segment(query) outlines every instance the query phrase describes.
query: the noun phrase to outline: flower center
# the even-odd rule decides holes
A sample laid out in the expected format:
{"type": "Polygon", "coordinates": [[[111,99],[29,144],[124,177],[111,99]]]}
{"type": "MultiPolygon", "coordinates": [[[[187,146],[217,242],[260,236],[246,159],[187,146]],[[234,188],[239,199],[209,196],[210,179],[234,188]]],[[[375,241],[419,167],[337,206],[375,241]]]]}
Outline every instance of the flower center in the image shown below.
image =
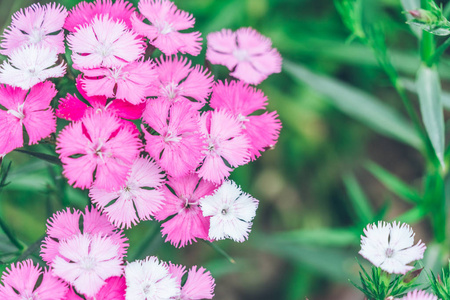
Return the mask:
{"type": "Polygon", "coordinates": [[[106,45],[102,42],[101,41],[97,47],[96,52],[104,58],[110,56],[113,50],[112,44],[110,44],[106,45]]]}
{"type": "Polygon", "coordinates": [[[21,299],[24,300],[39,300],[39,298],[34,294],[35,293],[31,294],[27,291],[25,294],[21,295],[21,299]]]}
{"type": "Polygon", "coordinates": [[[81,259],[80,264],[81,268],[87,271],[93,270],[96,266],[96,260],[93,258],[88,256],[81,259]]]}
{"type": "Polygon", "coordinates": [[[164,138],[164,142],[166,143],[170,143],[172,142],[176,143],[181,141],[182,139],[182,137],[173,133],[170,131],[168,131],[165,136],[164,138]]]}
{"type": "Polygon", "coordinates": [[[44,35],[43,31],[38,28],[33,28],[29,36],[29,39],[30,43],[35,44],[37,44],[43,40],[44,36],[44,35]]]}
{"type": "Polygon", "coordinates": [[[154,22],[153,24],[157,29],[160,34],[165,35],[173,31],[173,29],[170,23],[166,22],[162,21],[164,22],[154,22]]]}
{"type": "Polygon", "coordinates": [[[387,248],[387,249],[385,253],[386,257],[391,258],[393,256],[394,252],[394,250],[390,248],[387,248]]]}
{"type": "Polygon", "coordinates": [[[114,79],[115,82],[117,82],[119,78],[120,78],[124,77],[121,71],[122,67],[117,67],[119,68],[114,67],[114,68],[109,69],[110,73],[110,78],[114,79]]]}
{"type": "Polygon", "coordinates": [[[233,51],[233,54],[236,59],[241,62],[244,61],[248,61],[250,58],[250,56],[246,50],[242,49],[237,49],[233,51]]]}
{"type": "Polygon", "coordinates": [[[221,214],[225,216],[226,214],[227,216],[228,211],[229,210],[225,208],[221,210],[221,214]]]}
{"type": "Polygon", "coordinates": [[[20,104],[19,103],[17,110],[13,110],[11,109],[7,111],[7,113],[12,115],[20,120],[23,120],[25,116],[23,112],[24,103],[20,104]]]}
{"type": "Polygon", "coordinates": [[[177,86],[179,85],[174,82],[172,82],[165,86],[161,86],[161,94],[165,97],[171,100],[175,99],[178,95],[180,91],[179,87],[177,86]]]}

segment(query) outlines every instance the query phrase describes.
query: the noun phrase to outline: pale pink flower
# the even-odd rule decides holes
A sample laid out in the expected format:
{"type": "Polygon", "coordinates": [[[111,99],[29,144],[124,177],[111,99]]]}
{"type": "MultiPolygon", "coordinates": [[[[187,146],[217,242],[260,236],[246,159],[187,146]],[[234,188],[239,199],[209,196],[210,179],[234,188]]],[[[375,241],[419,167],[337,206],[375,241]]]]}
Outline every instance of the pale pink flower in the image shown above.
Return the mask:
{"type": "Polygon", "coordinates": [[[129,126],[124,126],[117,117],[107,111],[97,112],[86,115],[81,121],[75,122],[65,127],[60,133],[57,139],[57,145],[56,150],[59,154],[64,168],[63,174],[67,177],[70,184],[83,189],[89,188],[94,181],[94,171],[95,173],[95,183],[97,187],[105,189],[109,191],[121,188],[125,183],[127,175],[135,158],[139,155],[139,151],[141,143],[136,134],[129,126]]]}
{"type": "Polygon", "coordinates": [[[397,298],[395,299],[408,300],[438,300],[438,297],[430,293],[426,293],[425,291],[419,290],[415,290],[407,293],[407,295],[401,298],[397,298]]]}
{"type": "Polygon", "coordinates": [[[8,61],[4,61],[0,68],[0,83],[7,84],[15,87],[19,87],[24,89],[28,89],[37,84],[44,81],[49,78],[60,77],[64,76],[66,69],[64,62],[58,65],[57,64],[58,57],[56,51],[45,47],[30,44],[30,45],[18,48],[11,53],[8,61]]]}
{"type": "Polygon", "coordinates": [[[242,128],[237,119],[224,110],[206,111],[201,117],[201,131],[206,137],[208,148],[204,151],[206,156],[198,172],[201,177],[214,183],[219,184],[227,177],[233,169],[230,167],[236,167],[249,162],[250,154],[248,150],[250,146],[250,142],[246,135],[242,132],[242,128]]]}
{"type": "Polygon", "coordinates": [[[8,56],[16,49],[26,45],[34,44],[52,49],[57,53],[65,53],[64,38],[64,33],[62,30],[67,13],[66,8],[57,3],[49,3],[43,7],[38,3],[17,11],[12,17],[11,25],[4,31],[2,43],[0,45],[5,50],[1,50],[0,53],[8,56]]]}
{"type": "Polygon", "coordinates": [[[205,70],[203,70],[201,66],[197,65],[193,68],[191,66],[191,62],[187,58],[170,57],[161,57],[156,70],[158,74],[158,83],[153,86],[149,92],[154,96],[157,96],[171,102],[176,102],[185,99],[190,101],[190,97],[199,103],[194,103],[199,110],[205,103],[207,98],[211,92],[211,88],[213,80],[210,73],[205,70]]]}
{"type": "Polygon", "coordinates": [[[130,18],[135,9],[130,2],[122,0],[116,0],[114,3],[110,0],[96,0],[94,3],[82,1],[71,9],[68,16],[65,21],[64,28],[72,32],[76,31],[77,27],[91,23],[95,16],[102,15],[108,15],[113,21],[124,22],[129,29],[132,28],[130,18]]]}
{"type": "MultiPolygon", "coordinates": [[[[193,266],[189,271],[185,282],[181,290],[180,300],[191,300],[208,299],[212,299],[214,296],[215,280],[211,275],[209,271],[202,267],[197,269],[197,266],[193,266]]],[[[175,265],[169,262],[169,270],[171,274],[175,277],[180,285],[181,286],[182,277],[185,275],[186,271],[184,266],[180,265],[175,265]]]]}
{"type": "Polygon", "coordinates": [[[195,56],[199,54],[201,50],[201,36],[200,32],[182,33],[178,31],[193,28],[195,21],[192,15],[184,11],[178,10],[173,2],[166,0],[139,0],[138,8],[143,17],[138,16],[136,13],[131,16],[132,25],[134,30],[141,35],[146,36],[150,41],[150,43],[167,55],[171,55],[180,52],[184,54],[187,53],[195,56]],[[151,25],[144,23],[144,16],[151,25]]]}
{"type": "Polygon", "coordinates": [[[95,16],[90,24],[81,25],[74,33],[69,34],[67,38],[69,47],[73,51],[72,56],[74,68],[82,70],[92,68],[105,67],[109,68],[120,67],[130,63],[140,58],[144,52],[144,48],[143,43],[136,33],[127,29],[125,23],[119,21],[115,22],[106,15],[95,16]]]}
{"type": "Polygon", "coordinates": [[[262,35],[252,28],[241,28],[234,32],[228,29],[223,29],[222,31],[210,33],[207,38],[208,43],[207,47],[206,58],[213,64],[225,65],[231,71],[230,75],[251,84],[259,84],[271,74],[281,72],[282,59],[278,51],[272,47],[270,39],[262,35]]]}
{"type": "Polygon", "coordinates": [[[172,216],[173,217],[162,224],[162,234],[167,235],[166,240],[176,247],[183,247],[188,244],[190,244],[198,238],[203,239],[208,239],[209,219],[203,216],[199,204],[199,200],[204,197],[212,194],[216,186],[209,182],[202,180],[195,174],[191,174],[186,176],[178,178],[169,178],[167,185],[162,187],[164,195],[164,201],[162,209],[156,213],[155,218],[161,222],[172,216]]]}
{"type": "Polygon", "coordinates": [[[126,300],[146,300],[150,299],[155,300],[159,300],[178,299],[180,295],[180,286],[176,279],[169,272],[169,268],[166,263],[159,261],[156,257],[152,256],[142,260],[138,260],[130,263],[125,267],[126,289],[126,300]]]}
{"type": "Polygon", "coordinates": [[[153,63],[149,61],[140,61],[117,67],[105,67],[93,69],[82,69],[83,75],[81,83],[88,96],[104,96],[108,98],[117,98],[125,100],[135,105],[139,104],[145,101],[146,97],[150,95],[148,91],[151,86],[156,84],[157,76],[153,63]]]}
{"type": "Polygon", "coordinates": [[[158,135],[151,134],[144,128],[146,144],[146,150],[161,166],[165,170],[172,176],[177,177],[185,175],[194,170],[199,164],[204,155],[202,152],[205,147],[204,140],[200,133],[199,120],[199,113],[186,101],[176,102],[172,106],[170,102],[159,99],[149,101],[143,115],[143,119],[158,135]]]}
{"type": "Polygon", "coordinates": [[[126,183],[124,187],[117,191],[108,192],[95,186],[91,187],[89,195],[94,203],[101,207],[113,224],[122,228],[129,228],[133,225],[137,224],[142,220],[151,220],[151,216],[154,216],[157,211],[161,209],[164,198],[162,191],[155,189],[162,185],[164,181],[164,176],[161,169],[154,161],[144,157],[139,157],[134,162],[126,183]]]}
{"type": "Polygon", "coordinates": [[[388,223],[379,221],[378,224],[369,224],[364,230],[365,236],[361,236],[361,247],[360,254],[374,265],[389,273],[404,274],[413,269],[414,267],[407,264],[423,258],[423,254],[426,248],[425,244],[420,241],[414,246],[414,233],[409,225],[405,223],[401,224],[398,222],[388,223]]]}
{"type": "Polygon", "coordinates": [[[36,144],[40,140],[55,132],[56,128],[56,119],[50,104],[51,101],[57,92],[54,87],[53,83],[46,81],[46,82],[38,84],[33,87],[28,91],[6,85],[0,85],[0,105],[6,109],[6,111],[0,109],[0,154],[5,154],[19,147],[23,147],[23,127],[24,125],[29,137],[29,144],[36,144]]]}
{"type": "Polygon", "coordinates": [[[109,237],[98,234],[93,235],[83,234],[60,242],[58,255],[54,259],[52,264],[53,274],[59,277],[74,286],[78,292],[82,293],[89,297],[93,297],[99,291],[102,286],[106,284],[105,280],[110,277],[122,275],[122,261],[123,257],[120,253],[118,244],[109,237]]]}
{"type": "Polygon", "coordinates": [[[252,221],[256,214],[256,210],[259,202],[254,198],[248,194],[243,192],[233,181],[225,181],[212,195],[204,197],[200,200],[200,204],[204,217],[211,217],[210,222],[209,237],[214,240],[221,240],[227,238],[233,239],[234,241],[241,242],[245,241],[248,237],[249,232],[251,231],[252,221]]]}
{"type": "Polygon", "coordinates": [[[215,109],[224,109],[236,117],[241,125],[243,132],[249,137],[251,144],[250,151],[252,160],[257,159],[266,148],[272,148],[277,142],[281,127],[281,123],[276,112],[265,112],[259,115],[254,115],[255,111],[265,110],[267,105],[267,98],[261,91],[246,84],[241,81],[222,82],[218,81],[213,88],[213,92],[211,97],[210,106],[215,109]]]}
{"type": "Polygon", "coordinates": [[[7,300],[39,299],[40,300],[64,300],[67,290],[68,290],[66,284],[46,270],[43,271],[39,266],[34,266],[32,260],[28,258],[28,260],[16,263],[16,265],[12,264],[2,275],[0,287],[0,298],[7,300]]]}

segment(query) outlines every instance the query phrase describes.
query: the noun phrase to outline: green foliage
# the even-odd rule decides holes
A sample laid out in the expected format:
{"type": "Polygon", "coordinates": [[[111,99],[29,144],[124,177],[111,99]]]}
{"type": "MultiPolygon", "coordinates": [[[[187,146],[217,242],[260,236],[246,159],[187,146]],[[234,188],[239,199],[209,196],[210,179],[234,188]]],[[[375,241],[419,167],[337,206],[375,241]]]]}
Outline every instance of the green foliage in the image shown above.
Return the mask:
{"type": "Polygon", "coordinates": [[[445,36],[450,34],[450,23],[444,15],[441,7],[438,7],[436,3],[432,0],[428,0],[428,9],[417,8],[408,12],[415,18],[407,22],[410,24],[416,26],[422,30],[424,30],[438,36],[445,36]]]}
{"type": "Polygon", "coordinates": [[[444,300],[449,300],[450,298],[450,264],[446,267],[442,268],[442,271],[441,275],[436,276],[432,271],[430,277],[429,275],[429,279],[431,284],[431,289],[433,290],[434,294],[438,296],[440,300],[441,299],[444,300]]]}

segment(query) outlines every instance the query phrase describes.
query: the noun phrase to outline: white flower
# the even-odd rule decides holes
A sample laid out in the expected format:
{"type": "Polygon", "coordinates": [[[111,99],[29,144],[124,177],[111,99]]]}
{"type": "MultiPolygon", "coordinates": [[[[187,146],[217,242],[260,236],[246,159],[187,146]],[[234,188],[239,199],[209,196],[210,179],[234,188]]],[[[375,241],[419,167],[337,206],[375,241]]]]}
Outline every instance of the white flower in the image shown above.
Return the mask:
{"type": "Polygon", "coordinates": [[[126,287],[126,300],[167,300],[180,297],[180,285],[177,281],[177,279],[170,274],[168,266],[164,262],[160,262],[156,257],[152,256],[153,257],[148,257],[144,260],[139,260],[128,264],[125,269],[126,287]]]}
{"type": "Polygon", "coordinates": [[[247,239],[252,225],[252,220],[255,216],[258,205],[258,200],[245,193],[232,181],[225,181],[215,192],[213,195],[207,196],[200,200],[200,203],[204,217],[211,216],[210,222],[209,237],[215,240],[230,238],[238,242],[242,242],[247,239]]]}
{"type": "Polygon", "coordinates": [[[393,224],[379,221],[378,226],[375,224],[369,224],[364,230],[365,236],[361,236],[361,249],[359,253],[373,264],[378,267],[389,273],[404,274],[414,268],[407,264],[423,258],[423,254],[426,248],[425,244],[420,241],[413,247],[414,239],[414,233],[409,225],[394,222],[393,224]]]}
{"type": "Polygon", "coordinates": [[[28,89],[37,84],[44,81],[49,78],[56,77],[60,77],[64,76],[66,67],[64,63],[55,66],[58,58],[56,51],[52,49],[40,46],[32,45],[28,45],[13,51],[10,57],[9,61],[5,61],[0,67],[0,83],[6,84],[24,89],[28,89]]]}

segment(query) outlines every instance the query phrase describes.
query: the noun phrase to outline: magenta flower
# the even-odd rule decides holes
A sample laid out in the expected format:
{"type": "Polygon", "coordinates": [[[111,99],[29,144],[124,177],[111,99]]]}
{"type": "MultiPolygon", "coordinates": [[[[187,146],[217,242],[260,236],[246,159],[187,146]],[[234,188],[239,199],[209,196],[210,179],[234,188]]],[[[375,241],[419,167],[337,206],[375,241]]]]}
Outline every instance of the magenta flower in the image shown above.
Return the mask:
{"type": "Polygon", "coordinates": [[[82,71],[84,76],[81,80],[82,85],[88,96],[105,96],[108,98],[117,98],[125,100],[134,105],[140,104],[146,100],[146,97],[150,95],[148,91],[150,87],[156,83],[157,75],[153,64],[149,61],[141,61],[137,62],[133,62],[124,66],[108,68],[84,69],[82,71]]]}
{"type": "Polygon", "coordinates": [[[97,300],[125,300],[125,298],[126,282],[125,277],[121,276],[122,277],[111,277],[106,280],[105,279],[106,284],[102,286],[102,287],[99,292],[95,295],[94,299],[97,300]]]}
{"type": "Polygon", "coordinates": [[[198,238],[204,239],[208,239],[209,219],[203,216],[199,206],[199,200],[204,197],[212,194],[216,186],[209,182],[199,179],[196,174],[191,174],[186,176],[178,178],[170,178],[166,186],[161,187],[164,194],[164,203],[162,209],[156,213],[155,218],[160,221],[164,220],[171,216],[174,216],[162,224],[162,234],[167,236],[166,241],[170,241],[171,244],[177,247],[183,247],[188,244],[190,244],[198,238]]]}
{"type": "Polygon", "coordinates": [[[160,99],[156,99],[148,102],[145,110],[143,114],[143,120],[159,135],[153,135],[144,129],[146,144],[146,150],[161,166],[165,170],[172,176],[177,177],[185,175],[194,170],[199,164],[204,155],[202,152],[205,147],[204,140],[200,133],[199,122],[199,113],[187,101],[177,102],[171,106],[170,102],[160,99]]]}
{"type": "Polygon", "coordinates": [[[121,190],[117,191],[108,192],[95,186],[91,187],[90,194],[92,201],[100,207],[107,215],[110,221],[115,225],[122,228],[129,228],[133,225],[137,224],[142,220],[151,220],[151,216],[154,216],[157,211],[161,209],[162,203],[164,199],[163,194],[160,190],[154,189],[161,186],[164,181],[164,176],[161,169],[154,161],[144,157],[139,157],[134,162],[125,185],[121,190]]]}
{"type": "Polygon", "coordinates": [[[59,4],[52,3],[42,6],[37,3],[20,10],[13,15],[11,25],[4,31],[2,43],[0,45],[3,49],[0,53],[9,56],[14,50],[27,45],[33,45],[41,46],[52,49],[57,53],[65,53],[64,38],[64,33],[62,30],[67,13],[67,9],[59,4]]]}
{"type": "Polygon", "coordinates": [[[7,300],[37,299],[44,300],[60,300],[65,299],[66,292],[68,291],[66,284],[46,270],[43,271],[39,266],[34,266],[32,260],[28,258],[28,260],[16,263],[16,265],[12,264],[11,267],[6,269],[1,278],[2,284],[0,284],[0,298],[7,300]]]}
{"type": "Polygon", "coordinates": [[[238,120],[244,132],[250,140],[251,144],[250,151],[252,160],[257,159],[266,148],[272,148],[277,142],[281,127],[281,123],[276,112],[265,112],[260,115],[253,115],[257,110],[265,110],[267,105],[267,98],[261,91],[246,84],[241,81],[222,82],[220,81],[214,85],[210,103],[211,107],[217,109],[223,109],[235,116],[238,120]]]}
{"type": "Polygon", "coordinates": [[[149,92],[153,96],[157,96],[171,102],[176,102],[184,99],[189,100],[191,98],[197,101],[196,108],[199,109],[205,104],[207,98],[211,92],[211,88],[213,80],[210,73],[202,69],[202,67],[197,65],[193,68],[191,68],[191,62],[186,58],[179,58],[175,56],[173,57],[161,57],[156,69],[159,79],[157,84],[155,84],[149,92]]]}
{"type": "Polygon", "coordinates": [[[135,9],[132,4],[127,1],[122,0],[118,0],[113,3],[111,0],[97,0],[92,3],[83,1],[79,3],[71,9],[68,16],[65,21],[64,28],[71,32],[76,32],[77,27],[89,24],[93,20],[95,16],[102,15],[108,15],[114,22],[124,22],[129,30],[132,28],[130,18],[135,9]]]}
{"type": "Polygon", "coordinates": [[[121,188],[125,183],[127,175],[135,158],[139,155],[139,151],[141,144],[136,132],[132,130],[130,126],[124,126],[118,118],[107,111],[102,112],[95,112],[87,115],[80,121],[71,124],[65,127],[60,133],[57,139],[57,146],[56,150],[59,154],[64,168],[63,174],[67,177],[70,184],[83,189],[89,188],[94,181],[94,172],[95,174],[95,183],[97,187],[105,189],[109,191],[121,188]]]}
{"type": "Polygon", "coordinates": [[[192,15],[184,11],[178,10],[173,2],[166,0],[139,0],[138,8],[143,17],[133,14],[131,20],[134,30],[141,35],[146,36],[150,41],[150,43],[167,55],[172,55],[178,52],[191,54],[195,56],[199,54],[201,50],[201,36],[200,32],[181,33],[178,31],[193,28],[195,21],[192,15]],[[150,22],[150,25],[144,23],[143,16],[150,22]]]}
{"type": "MultiPolygon", "coordinates": [[[[181,288],[181,294],[180,299],[183,300],[211,299],[214,297],[215,280],[211,275],[209,271],[202,267],[197,269],[197,266],[193,266],[189,271],[186,281],[181,288]]],[[[181,265],[175,265],[169,262],[169,270],[171,274],[175,277],[180,285],[181,286],[182,278],[186,272],[185,267],[181,265]]]]}
{"type": "Polygon", "coordinates": [[[11,87],[7,85],[0,85],[0,105],[7,109],[6,111],[0,109],[0,155],[5,154],[15,149],[23,146],[23,135],[22,128],[25,127],[29,137],[29,145],[34,144],[56,131],[56,119],[50,106],[51,101],[57,92],[54,87],[53,83],[47,81],[36,85],[29,91],[11,87]]]}
{"type": "Polygon", "coordinates": [[[207,38],[208,44],[206,58],[213,64],[225,65],[231,71],[230,75],[251,84],[259,84],[271,74],[281,72],[282,59],[278,51],[272,47],[270,39],[263,36],[255,30],[251,28],[241,28],[234,32],[228,29],[223,29],[222,31],[210,33],[207,38]]]}
{"type": "Polygon", "coordinates": [[[143,43],[137,34],[127,29],[125,23],[121,22],[115,22],[107,16],[95,16],[90,24],[80,26],[74,33],[69,34],[67,38],[69,47],[73,51],[72,58],[74,63],[73,67],[80,70],[93,68],[104,67],[111,68],[123,66],[136,60],[142,56],[144,51],[143,43]]]}
{"type": "Polygon", "coordinates": [[[248,162],[250,157],[249,149],[250,145],[249,139],[243,133],[240,125],[237,119],[224,110],[206,111],[201,117],[201,132],[206,136],[206,140],[208,147],[204,152],[206,156],[201,167],[198,171],[200,177],[219,185],[224,179],[228,177],[230,173],[233,169],[230,167],[236,167],[244,164],[248,162]]]}

